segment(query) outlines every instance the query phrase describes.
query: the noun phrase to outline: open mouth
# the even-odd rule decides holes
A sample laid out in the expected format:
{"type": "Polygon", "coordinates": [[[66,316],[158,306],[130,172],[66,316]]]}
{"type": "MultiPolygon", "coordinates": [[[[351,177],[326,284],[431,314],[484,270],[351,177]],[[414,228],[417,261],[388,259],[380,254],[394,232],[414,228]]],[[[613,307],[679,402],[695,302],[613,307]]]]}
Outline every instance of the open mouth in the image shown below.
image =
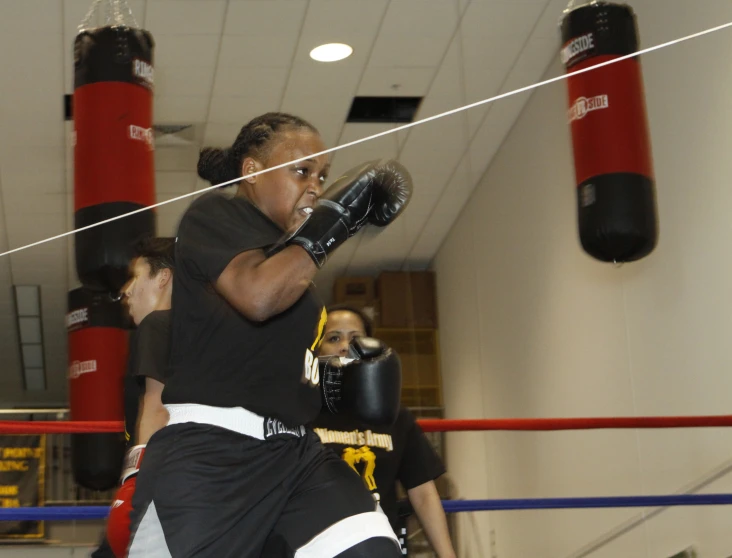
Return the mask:
{"type": "Polygon", "coordinates": [[[313,207],[303,207],[298,210],[299,213],[304,216],[307,217],[311,215],[313,211],[313,207]]]}

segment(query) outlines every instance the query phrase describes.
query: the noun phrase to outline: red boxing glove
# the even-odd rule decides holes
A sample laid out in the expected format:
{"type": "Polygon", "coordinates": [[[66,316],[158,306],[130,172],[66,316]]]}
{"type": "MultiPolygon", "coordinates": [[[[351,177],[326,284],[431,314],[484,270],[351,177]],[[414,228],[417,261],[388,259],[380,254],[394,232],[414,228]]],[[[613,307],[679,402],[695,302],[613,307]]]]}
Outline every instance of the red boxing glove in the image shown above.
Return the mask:
{"type": "Polygon", "coordinates": [[[129,543],[132,505],[132,499],[136,486],[136,478],[145,449],[145,445],[132,447],[126,454],[121,479],[121,485],[116,494],[109,513],[107,524],[107,540],[112,550],[117,558],[122,558],[126,556],[129,543]]]}

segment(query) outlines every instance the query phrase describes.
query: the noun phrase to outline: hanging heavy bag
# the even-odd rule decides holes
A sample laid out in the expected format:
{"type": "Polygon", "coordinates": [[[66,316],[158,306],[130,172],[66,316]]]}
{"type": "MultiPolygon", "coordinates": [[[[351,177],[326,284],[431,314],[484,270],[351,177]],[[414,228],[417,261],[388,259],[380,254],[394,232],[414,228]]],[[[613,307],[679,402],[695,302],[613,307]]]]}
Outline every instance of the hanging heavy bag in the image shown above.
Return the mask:
{"type": "MultiPolygon", "coordinates": [[[[82,31],[76,36],[74,48],[75,71],[73,105],[74,134],[74,194],[75,228],[81,228],[155,203],[152,118],[153,96],[153,39],[149,32],[124,26],[106,26],[82,31]]],[[[116,293],[126,281],[132,246],[142,235],[155,235],[155,212],[148,210],[77,233],[75,237],[76,270],[80,281],[86,288],[116,293]]]]}
{"type": "MultiPolygon", "coordinates": [[[[68,369],[70,421],[124,421],[123,400],[123,384],[128,351],[128,331],[129,321],[121,302],[112,300],[107,294],[89,290],[82,287],[69,292],[66,321],[68,333],[68,369]]],[[[91,434],[73,434],[71,438],[72,464],[73,475],[77,484],[92,490],[108,490],[117,486],[122,467],[126,441],[123,433],[95,433],[91,434]]]]}
{"type": "MultiPolygon", "coordinates": [[[[658,231],[654,174],[640,62],[637,56],[567,77],[569,113],[576,179],[579,235],[582,247],[591,256],[603,262],[626,262],[638,260],[650,254],[657,244],[658,231]]],[[[638,34],[634,12],[630,6],[601,1],[593,2],[566,11],[561,23],[562,47],[561,59],[569,73],[638,52],[638,34]]]]}

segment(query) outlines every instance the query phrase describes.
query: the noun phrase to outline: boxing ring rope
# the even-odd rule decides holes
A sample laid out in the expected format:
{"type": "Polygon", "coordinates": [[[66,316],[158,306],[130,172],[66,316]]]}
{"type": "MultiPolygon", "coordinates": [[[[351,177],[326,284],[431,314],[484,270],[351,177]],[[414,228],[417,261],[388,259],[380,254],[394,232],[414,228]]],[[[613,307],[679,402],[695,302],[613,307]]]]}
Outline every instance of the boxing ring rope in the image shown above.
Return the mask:
{"type": "MultiPolygon", "coordinates": [[[[732,415],[710,415],[702,416],[599,417],[573,418],[491,419],[417,419],[418,423],[425,432],[473,431],[558,431],[604,429],[634,429],[723,427],[732,426],[732,415]]],[[[547,509],[580,509],[688,506],[711,506],[732,504],[732,494],[672,494],[670,495],[595,497],[511,499],[465,500],[443,500],[443,507],[447,513],[547,509]]],[[[0,420],[0,434],[114,433],[123,431],[123,421],[14,421],[0,420]]],[[[0,508],[0,521],[42,520],[89,520],[106,518],[109,506],[50,506],[41,507],[0,508]]]]}
{"type": "MultiPolygon", "coordinates": [[[[732,426],[732,415],[702,415],[695,416],[606,417],[570,418],[465,419],[418,419],[417,422],[425,432],[479,431],[556,431],[606,429],[654,429],[677,428],[724,427],[732,426]]],[[[123,432],[123,421],[10,421],[0,420],[0,434],[33,434],[106,433],[123,432]]]]}

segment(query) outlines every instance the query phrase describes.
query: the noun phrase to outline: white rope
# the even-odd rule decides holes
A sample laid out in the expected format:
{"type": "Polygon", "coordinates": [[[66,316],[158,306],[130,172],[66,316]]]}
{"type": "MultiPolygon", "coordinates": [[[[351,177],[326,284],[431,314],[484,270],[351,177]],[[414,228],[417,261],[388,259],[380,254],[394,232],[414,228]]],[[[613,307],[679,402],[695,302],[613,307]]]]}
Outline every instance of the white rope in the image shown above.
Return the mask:
{"type": "Polygon", "coordinates": [[[102,221],[22,246],[0,253],[0,258],[38,245],[81,232],[120,219],[170,203],[190,197],[268,172],[289,166],[293,164],[353,146],[435,120],[518,94],[528,91],[584,73],[674,45],[731,27],[732,22],[714,27],[626,55],[582,69],[574,71],[483,100],[463,106],[369,136],[337,146],[234,179],[148,206],[102,221]]]}

